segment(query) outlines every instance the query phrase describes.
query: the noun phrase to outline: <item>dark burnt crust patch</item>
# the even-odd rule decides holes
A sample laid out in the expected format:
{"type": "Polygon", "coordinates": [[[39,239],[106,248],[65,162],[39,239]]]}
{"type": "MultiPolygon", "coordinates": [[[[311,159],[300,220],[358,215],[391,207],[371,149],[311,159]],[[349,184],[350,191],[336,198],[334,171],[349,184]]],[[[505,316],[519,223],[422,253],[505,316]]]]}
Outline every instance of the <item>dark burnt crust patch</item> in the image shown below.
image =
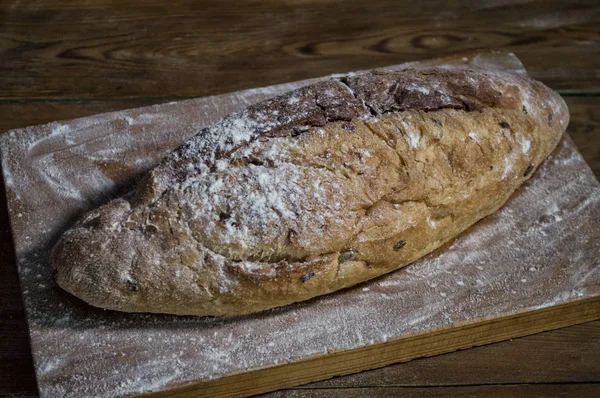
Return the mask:
{"type": "Polygon", "coordinates": [[[443,108],[453,108],[468,111],[478,111],[485,107],[516,108],[517,104],[505,98],[488,75],[482,72],[473,70],[458,70],[436,69],[422,70],[406,69],[401,71],[382,71],[378,70],[354,77],[348,77],[341,79],[354,93],[356,97],[362,100],[370,109],[378,114],[383,114],[394,111],[417,110],[431,111],[443,108]]]}

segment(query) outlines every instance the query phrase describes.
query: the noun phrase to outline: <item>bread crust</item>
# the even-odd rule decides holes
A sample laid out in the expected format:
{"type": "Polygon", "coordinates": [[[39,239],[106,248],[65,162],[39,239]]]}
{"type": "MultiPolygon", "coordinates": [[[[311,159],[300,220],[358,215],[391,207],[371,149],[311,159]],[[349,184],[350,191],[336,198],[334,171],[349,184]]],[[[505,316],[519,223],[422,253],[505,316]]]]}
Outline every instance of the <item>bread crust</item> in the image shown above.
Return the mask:
{"type": "Polygon", "coordinates": [[[260,103],[232,115],[203,130],[165,158],[141,183],[134,200],[117,199],[83,216],[56,244],[51,260],[59,286],[94,306],[121,311],[167,313],[183,315],[233,315],[250,313],[301,301],[348,287],[405,266],[444,244],[474,223],[498,209],[556,146],[569,121],[566,103],[551,89],[526,77],[486,70],[433,68],[424,70],[378,71],[321,82],[260,103]]]}

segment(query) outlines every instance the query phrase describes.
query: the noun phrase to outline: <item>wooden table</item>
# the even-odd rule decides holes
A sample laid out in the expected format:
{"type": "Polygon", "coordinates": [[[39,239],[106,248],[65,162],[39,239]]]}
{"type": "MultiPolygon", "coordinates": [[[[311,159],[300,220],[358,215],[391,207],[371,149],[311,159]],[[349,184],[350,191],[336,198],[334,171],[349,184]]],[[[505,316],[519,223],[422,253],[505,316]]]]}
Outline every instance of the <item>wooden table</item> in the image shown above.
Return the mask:
{"type": "MultiPolygon", "coordinates": [[[[0,7],[0,133],[13,128],[122,109],[367,68],[488,48],[503,48],[517,53],[532,75],[563,94],[571,110],[571,124],[568,131],[595,173],[600,177],[600,4],[597,0],[581,1],[423,1],[314,1],[306,0],[266,1],[183,1],[176,3],[147,0],[143,2],[90,0],[75,2],[48,0],[4,2],[0,7]]],[[[514,340],[391,366],[271,394],[270,397],[445,396],[600,396],[600,320],[514,340]]],[[[2,185],[0,209],[0,395],[36,396],[36,389],[2,185]]]]}

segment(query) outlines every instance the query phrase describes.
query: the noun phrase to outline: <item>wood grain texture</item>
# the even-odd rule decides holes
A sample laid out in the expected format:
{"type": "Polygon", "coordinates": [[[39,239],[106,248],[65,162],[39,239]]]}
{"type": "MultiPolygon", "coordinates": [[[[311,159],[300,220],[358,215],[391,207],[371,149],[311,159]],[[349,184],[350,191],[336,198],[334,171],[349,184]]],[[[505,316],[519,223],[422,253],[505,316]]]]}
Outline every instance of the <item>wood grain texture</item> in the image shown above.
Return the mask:
{"type": "Polygon", "coordinates": [[[490,345],[478,347],[436,357],[420,359],[408,362],[306,385],[305,388],[329,388],[333,387],[346,388],[360,386],[427,386],[450,385],[529,384],[584,382],[600,382],[600,364],[598,360],[600,356],[600,320],[589,323],[490,345]]]}
{"type": "Polygon", "coordinates": [[[600,384],[590,383],[583,384],[543,385],[501,385],[440,387],[404,387],[374,388],[370,387],[350,389],[323,389],[319,390],[305,389],[284,390],[259,396],[263,398],[364,398],[386,398],[390,397],[417,398],[425,397],[430,398],[470,398],[493,397],[497,398],[520,397],[537,398],[560,397],[596,397],[600,392],[600,384]]]}
{"type": "Polygon", "coordinates": [[[570,111],[571,118],[568,130],[570,135],[584,158],[598,179],[600,178],[600,96],[596,97],[565,97],[568,106],[570,111]]]}
{"type": "Polygon", "coordinates": [[[217,0],[167,2],[156,0],[115,2],[103,0],[75,2],[53,0],[41,2],[18,2],[4,5],[0,11],[0,83],[2,99],[61,98],[78,99],[128,97],[201,96],[343,72],[441,56],[471,50],[503,48],[515,52],[527,66],[532,76],[554,88],[600,89],[600,5],[596,0],[558,1],[531,1],[513,0],[444,2],[440,0],[423,2],[387,0],[374,1],[350,0],[221,1],[217,0]]]}

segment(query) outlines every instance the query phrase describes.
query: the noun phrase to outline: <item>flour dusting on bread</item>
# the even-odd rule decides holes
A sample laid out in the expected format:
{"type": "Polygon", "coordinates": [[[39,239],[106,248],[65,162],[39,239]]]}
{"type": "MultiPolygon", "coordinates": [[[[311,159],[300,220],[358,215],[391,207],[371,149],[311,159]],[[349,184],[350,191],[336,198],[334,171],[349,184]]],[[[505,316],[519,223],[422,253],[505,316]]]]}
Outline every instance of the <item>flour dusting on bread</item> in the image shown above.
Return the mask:
{"type": "Polygon", "coordinates": [[[89,213],[67,232],[52,252],[59,285],[94,305],[118,310],[204,315],[243,314],[283,305],[335,291],[395,270],[429,253],[482,218],[498,209],[553,149],[568,124],[568,110],[558,95],[541,84],[522,76],[482,70],[456,70],[438,68],[421,70],[377,71],[320,82],[268,100],[231,115],[203,130],[170,154],[144,178],[133,201],[118,199],[89,213]]]}

